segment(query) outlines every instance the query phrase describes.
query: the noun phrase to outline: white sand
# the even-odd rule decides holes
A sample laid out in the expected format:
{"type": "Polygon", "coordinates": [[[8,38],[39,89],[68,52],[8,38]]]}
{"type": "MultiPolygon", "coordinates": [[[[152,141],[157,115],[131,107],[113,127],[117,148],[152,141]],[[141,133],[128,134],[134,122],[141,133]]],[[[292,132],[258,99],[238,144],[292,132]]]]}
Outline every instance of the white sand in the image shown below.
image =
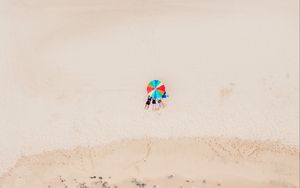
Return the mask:
{"type": "Polygon", "coordinates": [[[215,136],[236,137],[255,140],[277,140],[283,143],[298,146],[299,132],[299,71],[299,4],[298,0],[234,1],[152,0],[139,1],[131,0],[102,1],[66,0],[0,0],[0,168],[0,174],[13,165],[20,156],[55,149],[98,145],[123,138],[189,136],[215,136]],[[152,79],[160,79],[165,82],[170,96],[167,109],[157,112],[148,112],[143,109],[147,82],[152,79]]]}

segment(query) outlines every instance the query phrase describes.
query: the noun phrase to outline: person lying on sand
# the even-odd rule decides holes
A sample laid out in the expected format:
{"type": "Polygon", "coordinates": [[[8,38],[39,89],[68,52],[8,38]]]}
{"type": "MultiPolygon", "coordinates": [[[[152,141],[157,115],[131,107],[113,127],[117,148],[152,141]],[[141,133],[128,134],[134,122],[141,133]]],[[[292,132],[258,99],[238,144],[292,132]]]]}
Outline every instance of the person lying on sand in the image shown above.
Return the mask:
{"type": "Polygon", "coordinates": [[[148,98],[145,105],[145,109],[147,109],[148,111],[152,98],[153,97],[148,96],[148,98]]]}
{"type": "Polygon", "coordinates": [[[158,99],[158,104],[159,108],[164,108],[165,106],[162,100],[163,99],[158,99]]]}
{"type": "Polygon", "coordinates": [[[157,110],[156,101],[156,99],[152,99],[152,110],[157,110]]]}

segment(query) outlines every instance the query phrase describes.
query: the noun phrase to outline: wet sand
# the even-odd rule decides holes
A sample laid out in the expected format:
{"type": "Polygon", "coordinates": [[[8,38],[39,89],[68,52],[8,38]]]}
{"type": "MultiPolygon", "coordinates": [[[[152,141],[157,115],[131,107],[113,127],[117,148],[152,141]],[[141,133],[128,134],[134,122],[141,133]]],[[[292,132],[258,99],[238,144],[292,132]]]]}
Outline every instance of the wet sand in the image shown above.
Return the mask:
{"type": "Polygon", "coordinates": [[[154,187],[171,188],[176,187],[180,188],[205,187],[211,188],[216,187],[220,187],[237,188],[241,187],[258,188],[277,188],[299,187],[299,151],[295,148],[277,143],[267,141],[263,142],[236,139],[214,138],[205,138],[150,139],[134,140],[125,140],[97,147],[79,147],[73,150],[62,150],[45,152],[42,154],[24,157],[17,162],[16,166],[0,179],[1,188],[27,187],[34,188],[46,187],[57,188],[64,188],[68,187],[81,188],[120,187],[118,188],[143,187],[154,187]]]}

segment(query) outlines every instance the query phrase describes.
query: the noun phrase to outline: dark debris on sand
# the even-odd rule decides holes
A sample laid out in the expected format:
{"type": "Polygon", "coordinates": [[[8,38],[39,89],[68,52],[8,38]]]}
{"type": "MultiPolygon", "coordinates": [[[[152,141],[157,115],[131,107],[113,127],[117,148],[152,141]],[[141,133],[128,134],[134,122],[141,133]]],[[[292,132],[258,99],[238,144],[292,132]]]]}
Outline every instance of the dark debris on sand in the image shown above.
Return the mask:
{"type": "Polygon", "coordinates": [[[146,184],[140,181],[137,181],[135,178],[134,180],[133,178],[132,183],[134,183],[137,187],[142,188],[146,186],[146,184]]]}
{"type": "MultiPolygon", "coordinates": [[[[78,182],[77,179],[73,179],[74,183],[77,185],[76,188],[118,188],[118,186],[116,185],[112,185],[109,183],[112,178],[111,176],[105,178],[101,176],[97,176],[93,175],[95,176],[87,176],[88,180],[85,182],[78,182]]],[[[132,187],[142,188],[146,188],[147,186],[147,184],[145,182],[138,180],[134,178],[134,179],[130,180],[133,185],[132,187]]],[[[204,184],[207,183],[205,179],[203,179],[199,181],[194,182],[193,180],[189,179],[183,179],[183,182],[181,183],[186,183],[190,185],[188,186],[193,186],[196,182],[204,184]]],[[[65,180],[62,176],[59,176],[58,179],[59,183],[63,185],[64,188],[68,188],[67,182],[66,178],[65,180]]],[[[175,176],[171,174],[165,177],[170,181],[175,178],[175,176]]],[[[160,188],[160,186],[158,185],[149,184],[148,186],[150,188],[149,186],[152,186],[152,188],[160,188]]],[[[221,183],[218,183],[214,185],[218,186],[216,187],[221,187],[221,183]]],[[[182,186],[182,185],[177,188],[185,188],[185,186],[182,186]]],[[[48,185],[48,188],[52,188],[52,185],[48,185]]]]}

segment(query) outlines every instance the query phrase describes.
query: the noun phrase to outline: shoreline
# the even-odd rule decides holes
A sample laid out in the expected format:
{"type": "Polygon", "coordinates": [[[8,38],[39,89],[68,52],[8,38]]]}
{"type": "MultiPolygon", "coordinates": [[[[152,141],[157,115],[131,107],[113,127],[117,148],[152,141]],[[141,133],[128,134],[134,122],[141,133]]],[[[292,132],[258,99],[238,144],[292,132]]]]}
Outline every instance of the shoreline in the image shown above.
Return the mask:
{"type": "Polygon", "coordinates": [[[237,139],[230,139],[211,137],[204,138],[184,138],[156,139],[152,138],[116,141],[110,144],[96,147],[81,147],[71,150],[58,150],[45,152],[41,154],[24,157],[18,160],[17,165],[0,178],[0,182],[1,188],[9,188],[13,185],[32,187],[58,187],[62,186],[77,187],[84,183],[88,188],[92,187],[103,186],[103,182],[120,187],[131,187],[133,179],[153,186],[156,182],[162,185],[170,186],[174,184],[178,185],[182,183],[186,187],[199,185],[204,180],[211,183],[206,184],[207,187],[219,187],[218,183],[224,187],[244,184],[248,184],[254,187],[260,187],[264,185],[268,187],[299,187],[298,182],[299,169],[297,168],[299,164],[299,150],[295,148],[275,142],[269,142],[253,141],[237,139]],[[195,184],[184,184],[185,179],[191,180],[195,184]],[[174,176],[173,184],[165,177],[174,176]],[[100,183],[99,177],[105,178],[100,183]],[[163,164],[164,168],[160,168],[163,164]]]}

